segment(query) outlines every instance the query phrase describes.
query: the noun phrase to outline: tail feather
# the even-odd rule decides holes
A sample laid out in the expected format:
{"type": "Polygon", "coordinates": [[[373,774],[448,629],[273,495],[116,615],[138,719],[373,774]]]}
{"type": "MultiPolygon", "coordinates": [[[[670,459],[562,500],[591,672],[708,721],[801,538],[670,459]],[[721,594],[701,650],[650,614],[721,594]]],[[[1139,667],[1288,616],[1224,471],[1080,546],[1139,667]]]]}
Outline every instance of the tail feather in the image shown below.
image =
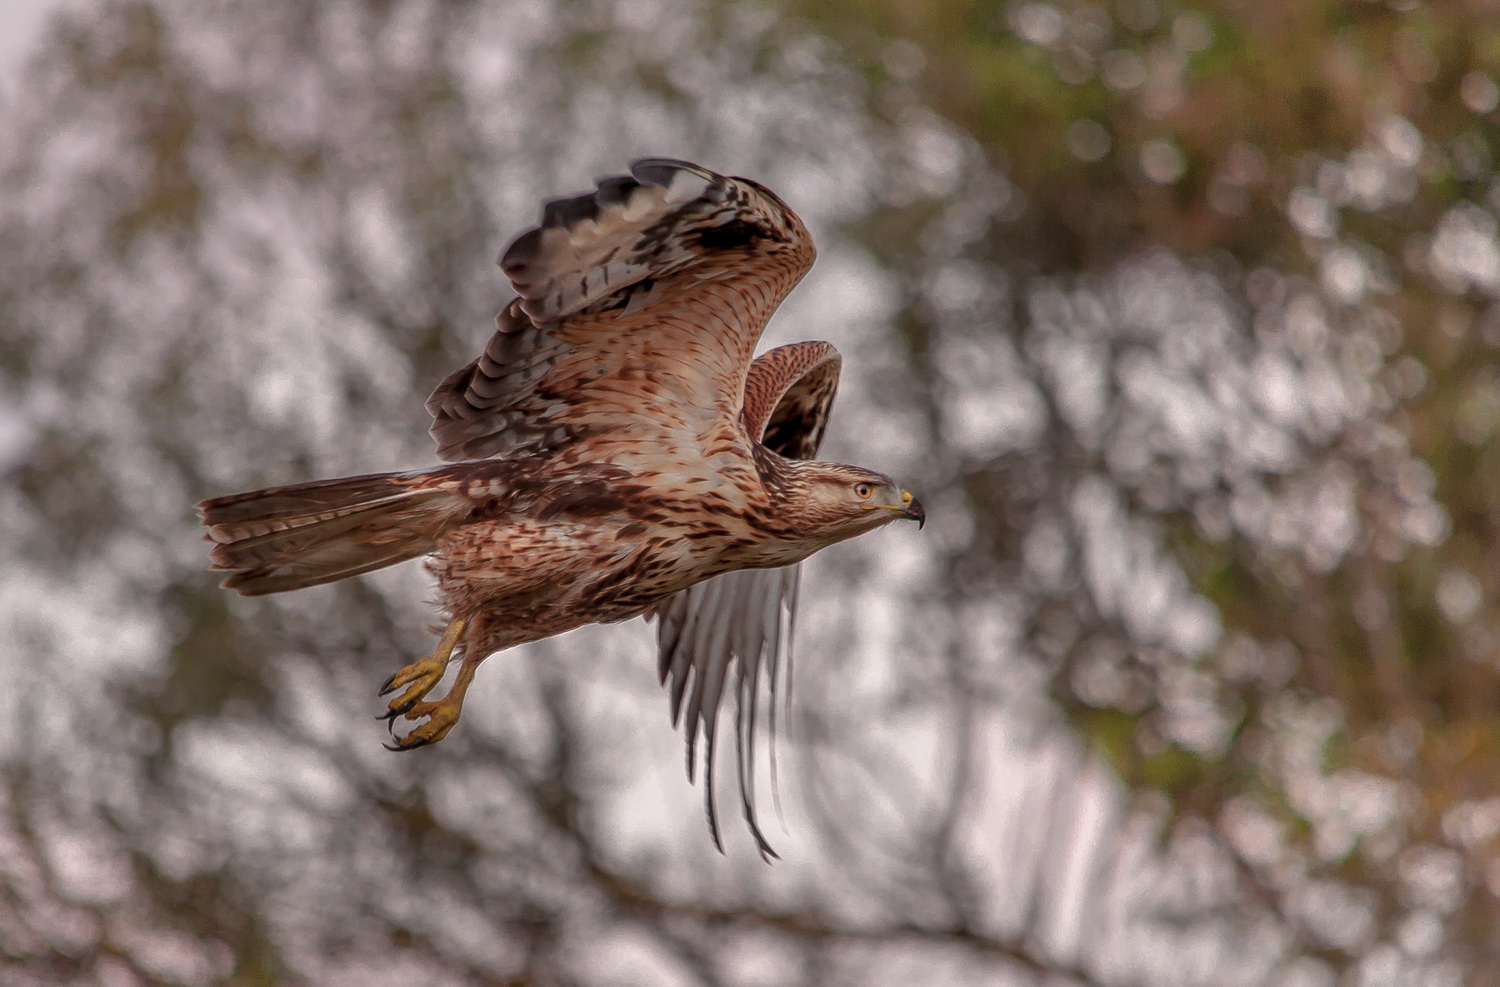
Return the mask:
{"type": "Polygon", "coordinates": [[[392,473],[343,478],[261,490],[207,500],[197,506],[210,540],[216,543],[210,554],[214,569],[230,573],[220,584],[248,596],[286,591],[334,581],[414,558],[432,551],[441,533],[469,512],[470,501],[432,474],[400,474],[392,473]]]}

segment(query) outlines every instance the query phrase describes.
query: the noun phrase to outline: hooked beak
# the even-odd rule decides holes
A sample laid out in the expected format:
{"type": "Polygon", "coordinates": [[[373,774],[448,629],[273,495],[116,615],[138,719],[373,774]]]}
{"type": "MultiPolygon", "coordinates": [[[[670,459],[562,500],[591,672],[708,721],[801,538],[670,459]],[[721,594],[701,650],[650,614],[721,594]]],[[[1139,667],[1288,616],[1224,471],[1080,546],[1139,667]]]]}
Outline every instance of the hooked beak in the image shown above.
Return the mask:
{"type": "Polygon", "coordinates": [[[925,525],[926,515],[925,510],[920,501],[907,491],[902,492],[902,509],[899,516],[903,518],[918,521],[919,530],[925,525]]]}

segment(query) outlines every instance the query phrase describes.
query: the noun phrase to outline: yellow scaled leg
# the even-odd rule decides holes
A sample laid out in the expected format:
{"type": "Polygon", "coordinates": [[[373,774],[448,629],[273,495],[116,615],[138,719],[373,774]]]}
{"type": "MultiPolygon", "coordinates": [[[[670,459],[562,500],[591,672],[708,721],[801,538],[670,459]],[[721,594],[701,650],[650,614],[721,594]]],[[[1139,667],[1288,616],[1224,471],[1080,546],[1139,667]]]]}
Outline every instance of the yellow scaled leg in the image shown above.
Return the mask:
{"type": "Polygon", "coordinates": [[[399,717],[413,722],[427,717],[427,721],[386,747],[393,750],[409,750],[440,741],[458,720],[464,695],[475,669],[466,661],[457,680],[444,698],[433,702],[424,702],[425,697],[441,680],[467,623],[461,618],[455,618],[448,626],[441,640],[431,655],[399,670],[381,686],[379,693],[383,697],[399,689],[405,690],[389,702],[387,711],[379,718],[387,720],[394,733],[394,720],[399,717]]]}

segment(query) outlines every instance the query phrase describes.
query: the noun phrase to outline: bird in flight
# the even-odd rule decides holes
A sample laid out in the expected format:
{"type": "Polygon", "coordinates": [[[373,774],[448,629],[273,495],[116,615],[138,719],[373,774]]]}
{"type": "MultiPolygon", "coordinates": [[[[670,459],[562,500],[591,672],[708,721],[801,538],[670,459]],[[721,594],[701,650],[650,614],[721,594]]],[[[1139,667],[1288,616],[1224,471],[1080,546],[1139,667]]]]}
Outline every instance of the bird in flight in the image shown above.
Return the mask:
{"type": "Polygon", "coordinates": [[[249,597],[322,584],[427,555],[447,626],[433,653],[397,671],[382,686],[396,751],[438,743],[453,728],[478,665],[495,652],[590,624],[644,616],[657,622],[660,679],[669,688],[674,725],[685,716],[689,778],[701,730],[709,830],[722,850],[713,792],[717,717],[726,687],[735,693],[737,769],[744,816],[762,854],[774,855],[755,821],[753,772],[761,671],[770,679],[772,731],[777,674],[786,674],[800,562],[821,549],[899,519],[926,521],[921,503],[887,476],[860,467],[815,461],[837,387],[841,358],[829,342],[797,342],[751,358],[768,318],[813,263],[816,248],[800,218],[765,186],[672,159],[642,159],[626,175],[601,179],[595,192],[546,203],[541,224],[513,240],[498,262],[515,291],[482,355],[441,382],[426,403],[442,465],[425,470],[324,480],[207,499],[198,506],[224,586],[249,597]],[[429,698],[453,661],[460,667],[445,696],[429,698]],[[396,720],[412,729],[396,738],[396,720]]]}

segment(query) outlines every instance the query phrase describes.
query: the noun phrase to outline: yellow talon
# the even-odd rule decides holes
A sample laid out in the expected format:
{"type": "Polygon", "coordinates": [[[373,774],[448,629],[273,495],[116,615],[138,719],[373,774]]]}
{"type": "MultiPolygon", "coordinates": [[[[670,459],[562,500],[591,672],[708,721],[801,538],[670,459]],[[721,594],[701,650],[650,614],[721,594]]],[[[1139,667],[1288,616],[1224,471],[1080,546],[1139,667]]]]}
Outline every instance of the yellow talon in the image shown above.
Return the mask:
{"type": "Polygon", "coordinates": [[[387,712],[380,717],[389,721],[398,716],[413,718],[413,711],[431,690],[441,681],[466,623],[463,618],[455,618],[448,626],[443,637],[432,654],[401,669],[384,682],[379,691],[382,697],[406,686],[405,691],[389,702],[387,712]]]}
{"type": "Polygon", "coordinates": [[[388,750],[399,751],[411,750],[441,741],[457,722],[461,713],[461,697],[455,697],[451,694],[440,701],[417,703],[403,714],[404,718],[415,721],[426,717],[427,721],[386,746],[388,750]]]}
{"type": "Polygon", "coordinates": [[[463,699],[480,662],[469,657],[464,661],[452,687],[441,700],[430,702],[415,702],[401,714],[403,718],[414,722],[425,718],[426,722],[418,726],[391,744],[386,745],[388,749],[400,751],[411,750],[441,741],[457,722],[461,714],[463,699]]]}

